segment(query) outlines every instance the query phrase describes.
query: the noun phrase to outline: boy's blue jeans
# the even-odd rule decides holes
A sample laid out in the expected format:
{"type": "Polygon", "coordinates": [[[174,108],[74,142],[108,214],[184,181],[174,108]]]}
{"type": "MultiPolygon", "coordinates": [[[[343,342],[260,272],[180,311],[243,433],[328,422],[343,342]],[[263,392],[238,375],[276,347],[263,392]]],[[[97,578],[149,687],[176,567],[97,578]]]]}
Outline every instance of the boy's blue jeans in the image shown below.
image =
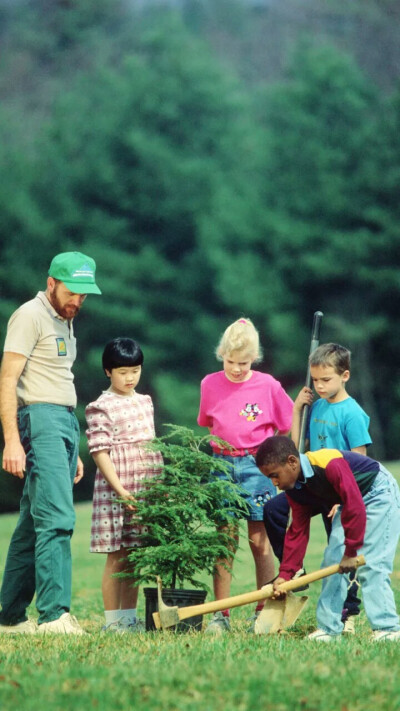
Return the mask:
{"type": "MultiPolygon", "coordinates": [[[[400,493],[398,485],[391,474],[382,465],[372,487],[364,499],[367,515],[367,522],[364,543],[358,553],[365,556],[366,564],[360,567],[357,576],[361,585],[361,590],[366,614],[372,630],[400,630],[400,626],[393,593],[389,580],[393,569],[393,562],[400,533],[400,493]]],[[[345,575],[337,574],[323,579],[321,594],[317,606],[317,620],[319,628],[332,635],[340,634],[343,629],[341,614],[347,587],[347,579],[345,575]]],[[[334,518],[329,542],[324,554],[323,567],[340,561],[344,552],[344,535],[339,511],[334,518]]]]}
{"type": "MultiPolygon", "coordinates": [[[[290,508],[288,498],[284,491],[265,503],[264,508],[264,523],[268,537],[276,557],[281,563],[283,556],[284,541],[289,520],[290,508]]],[[[309,491],[304,489],[291,489],[288,496],[296,501],[313,507],[313,516],[321,513],[328,540],[331,532],[332,523],[332,519],[328,517],[331,507],[325,504],[318,498],[309,491]]],[[[348,589],[342,612],[342,620],[346,619],[351,615],[358,615],[360,611],[360,605],[361,601],[358,597],[358,584],[354,582],[356,575],[354,572],[349,579],[353,582],[348,589]]]]}
{"type": "Polygon", "coordinates": [[[0,596],[2,607],[0,614],[0,624],[16,624],[26,619],[26,609],[37,592],[36,606],[39,612],[39,623],[55,620],[70,609],[71,593],[71,558],[70,541],[75,522],[72,489],[77,465],[79,434],[79,426],[73,411],[65,407],[47,404],[34,404],[18,410],[18,422],[21,441],[27,456],[26,479],[20,505],[20,516],[9,547],[0,596]]]}

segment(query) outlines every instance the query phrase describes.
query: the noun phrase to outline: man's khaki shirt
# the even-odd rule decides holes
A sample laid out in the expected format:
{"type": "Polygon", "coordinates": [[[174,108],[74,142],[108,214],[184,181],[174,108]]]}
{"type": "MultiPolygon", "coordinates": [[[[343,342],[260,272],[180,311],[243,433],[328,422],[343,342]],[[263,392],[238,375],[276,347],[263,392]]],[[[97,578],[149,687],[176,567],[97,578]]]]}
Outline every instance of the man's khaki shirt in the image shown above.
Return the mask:
{"type": "Polygon", "coordinates": [[[36,403],[48,403],[76,407],[77,402],[72,367],[76,357],[76,340],[74,336],[72,322],[62,318],[51,305],[44,292],[38,292],[37,296],[24,304],[14,312],[9,321],[4,348],[4,352],[11,352],[26,356],[27,362],[18,382],[17,395],[19,407],[36,403]]]}

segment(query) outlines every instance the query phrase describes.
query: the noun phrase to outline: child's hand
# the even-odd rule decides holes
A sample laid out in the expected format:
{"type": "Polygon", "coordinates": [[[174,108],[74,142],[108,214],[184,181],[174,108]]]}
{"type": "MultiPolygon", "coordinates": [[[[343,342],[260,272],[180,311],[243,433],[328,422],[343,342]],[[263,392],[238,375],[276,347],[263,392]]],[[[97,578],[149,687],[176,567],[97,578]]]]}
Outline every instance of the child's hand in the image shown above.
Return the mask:
{"type": "Polygon", "coordinates": [[[304,386],[297,396],[294,402],[294,407],[297,411],[301,411],[305,404],[306,405],[311,406],[314,398],[314,395],[312,390],[306,386],[304,386]]]}
{"type": "Polygon", "coordinates": [[[349,573],[354,571],[357,569],[359,562],[357,557],[350,557],[343,555],[342,559],[339,564],[339,573],[349,573]]]}
{"type": "Polygon", "coordinates": [[[274,580],[273,584],[274,594],[272,595],[272,599],[278,599],[283,598],[286,596],[286,592],[277,590],[282,583],[288,582],[283,578],[279,577],[274,580]]]}
{"type": "Polygon", "coordinates": [[[78,455],[76,474],[74,480],[74,484],[76,484],[83,478],[84,474],[84,466],[82,461],[80,457],[78,455]]]}
{"type": "Polygon", "coordinates": [[[331,509],[327,515],[328,518],[332,518],[333,519],[336,513],[339,508],[340,504],[334,504],[331,509]]]}
{"type": "Polygon", "coordinates": [[[134,496],[128,491],[124,489],[123,489],[119,496],[122,498],[127,500],[124,504],[129,511],[135,511],[136,509],[136,500],[134,496]],[[132,500],[132,504],[127,502],[132,500]]]}

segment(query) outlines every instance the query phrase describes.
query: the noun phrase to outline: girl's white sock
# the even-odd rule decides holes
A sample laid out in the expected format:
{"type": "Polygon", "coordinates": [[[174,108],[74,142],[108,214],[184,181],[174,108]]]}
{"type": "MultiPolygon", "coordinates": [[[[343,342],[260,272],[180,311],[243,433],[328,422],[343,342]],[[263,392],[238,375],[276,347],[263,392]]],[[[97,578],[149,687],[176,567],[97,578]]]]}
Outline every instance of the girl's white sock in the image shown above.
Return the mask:
{"type": "Polygon", "coordinates": [[[127,609],[107,610],[104,611],[105,616],[105,620],[106,626],[110,624],[119,620],[121,624],[126,626],[135,622],[136,620],[136,608],[127,609]]]}
{"type": "Polygon", "coordinates": [[[121,610],[119,609],[117,610],[106,610],[104,611],[105,617],[105,622],[106,626],[116,621],[121,618],[121,610]]]}

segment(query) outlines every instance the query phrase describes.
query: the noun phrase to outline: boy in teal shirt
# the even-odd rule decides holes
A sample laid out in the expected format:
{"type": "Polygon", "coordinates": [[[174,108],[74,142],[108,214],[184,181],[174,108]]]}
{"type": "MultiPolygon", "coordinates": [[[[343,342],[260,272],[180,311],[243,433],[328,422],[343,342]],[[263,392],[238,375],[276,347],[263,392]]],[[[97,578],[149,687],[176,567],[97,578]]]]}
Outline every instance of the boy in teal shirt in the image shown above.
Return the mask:
{"type": "MultiPolygon", "coordinates": [[[[312,380],[319,399],[313,404],[313,391],[305,386],[295,400],[291,436],[297,447],[299,442],[301,414],[304,405],[311,406],[307,429],[308,450],[315,451],[321,449],[332,449],[349,450],[366,456],[367,447],[372,441],[368,433],[369,418],[361,407],[346,391],[346,384],[350,377],[350,351],[339,344],[328,343],[320,346],[311,354],[309,361],[312,380]]],[[[264,521],[268,536],[276,556],[282,561],[284,539],[287,527],[290,507],[286,494],[282,492],[264,505],[264,521]]],[[[360,601],[357,596],[357,583],[353,573],[350,578],[353,582],[350,588],[343,609],[342,618],[345,633],[354,633],[354,616],[359,614],[360,601]]],[[[305,493],[295,490],[289,494],[293,498],[297,496],[301,499],[301,503],[307,503],[313,507],[313,515],[322,514],[328,538],[330,534],[332,518],[336,510],[314,498],[310,492],[305,493]]]]}

